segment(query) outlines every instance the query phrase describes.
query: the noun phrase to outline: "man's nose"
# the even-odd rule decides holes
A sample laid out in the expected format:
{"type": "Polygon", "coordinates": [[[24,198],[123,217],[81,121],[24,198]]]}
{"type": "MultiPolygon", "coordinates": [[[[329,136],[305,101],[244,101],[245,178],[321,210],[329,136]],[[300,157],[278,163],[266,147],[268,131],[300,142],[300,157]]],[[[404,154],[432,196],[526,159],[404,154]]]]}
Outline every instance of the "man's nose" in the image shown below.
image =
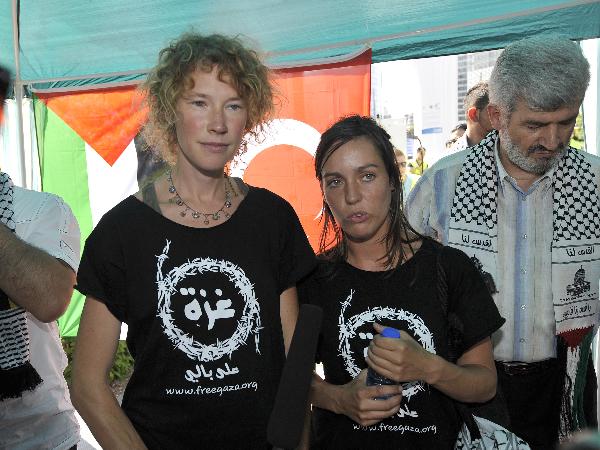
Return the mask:
{"type": "Polygon", "coordinates": [[[552,151],[557,150],[562,144],[558,124],[551,124],[545,127],[540,144],[552,151]]]}

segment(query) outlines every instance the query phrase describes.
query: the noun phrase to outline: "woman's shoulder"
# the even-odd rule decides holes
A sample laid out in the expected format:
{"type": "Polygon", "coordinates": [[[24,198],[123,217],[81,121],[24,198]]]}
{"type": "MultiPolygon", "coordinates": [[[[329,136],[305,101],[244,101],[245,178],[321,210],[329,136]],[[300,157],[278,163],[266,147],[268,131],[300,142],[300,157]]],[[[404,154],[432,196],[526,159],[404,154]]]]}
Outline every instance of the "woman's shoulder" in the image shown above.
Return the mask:
{"type": "Polygon", "coordinates": [[[433,239],[425,236],[422,241],[421,246],[417,252],[417,255],[420,255],[420,261],[430,267],[436,267],[439,263],[446,274],[459,274],[472,270],[473,262],[466,253],[459,249],[450,246],[444,245],[433,239]]]}
{"type": "Polygon", "coordinates": [[[252,195],[254,202],[265,202],[273,205],[290,204],[287,200],[278,194],[266,188],[246,184],[248,191],[248,196],[252,195]]]}
{"type": "Polygon", "coordinates": [[[435,254],[440,254],[443,261],[448,260],[452,260],[454,261],[462,259],[468,258],[466,254],[461,250],[452,246],[444,245],[437,241],[432,238],[424,236],[422,239],[421,249],[425,251],[431,252],[435,254]]]}
{"type": "Polygon", "coordinates": [[[449,266],[455,266],[460,268],[466,264],[471,265],[472,263],[470,258],[464,251],[457,248],[451,246],[443,245],[440,251],[442,255],[442,262],[449,266]]]}
{"type": "Polygon", "coordinates": [[[103,229],[107,227],[117,227],[122,224],[130,226],[132,222],[143,220],[140,216],[140,212],[145,208],[141,201],[137,200],[134,195],[129,195],[103,214],[94,228],[103,229]]]}
{"type": "Polygon", "coordinates": [[[329,268],[334,268],[340,265],[340,261],[337,260],[334,251],[330,249],[324,252],[316,254],[317,262],[317,267],[321,270],[325,270],[329,268]]]}
{"type": "Polygon", "coordinates": [[[248,193],[243,202],[247,202],[246,209],[250,214],[266,218],[272,221],[274,218],[278,218],[284,222],[288,222],[289,218],[297,215],[293,207],[288,200],[266,188],[248,185],[248,193]]]}
{"type": "Polygon", "coordinates": [[[335,261],[332,255],[331,251],[323,253],[316,254],[316,265],[314,269],[308,276],[312,282],[317,283],[323,283],[329,281],[339,268],[344,265],[339,262],[335,261]]]}
{"type": "Polygon", "coordinates": [[[422,236],[419,243],[419,247],[416,253],[427,254],[432,254],[436,255],[441,252],[446,247],[441,244],[435,240],[431,238],[426,236],[422,236]]]}
{"type": "Polygon", "coordinates": [[[334,280],[339,265],[330,260],[323,258],[323,255],[317,255],[317,262],[315,268],[298,283],[299,294],[303,302],[317,303],[324,293],[327,287],[333,286],[334,280]]]}

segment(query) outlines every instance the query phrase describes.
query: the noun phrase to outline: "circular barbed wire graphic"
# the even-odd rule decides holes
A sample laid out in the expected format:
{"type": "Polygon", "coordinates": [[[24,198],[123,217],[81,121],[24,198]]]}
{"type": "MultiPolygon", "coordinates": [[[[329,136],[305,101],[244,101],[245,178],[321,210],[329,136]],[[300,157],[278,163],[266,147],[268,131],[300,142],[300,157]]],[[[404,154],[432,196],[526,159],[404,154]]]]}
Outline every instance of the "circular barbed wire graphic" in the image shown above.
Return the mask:
{"type": "MultiPolygon", "coordinates": [[[[416,339],[423,347],[423,348],[431,353],[436,353],[432,334],[421,318],[413,313],[404,310],[387,307],[376,307],[368,309],[347,319],[344,318],[344,312],[350,304],[355,291],[351,290],[349,295],[343,303],[338,320],[340,338],[338,350],[344,361],[346,370],[353,379],[360,373],[361,369],[356,364],[355,357],[350,345],[350,339],[356,337],[357,331],[361,326],[383,319],[401,321],[407,324],[407,328],[411,331],[416,339]]],[[[424,390],[424,383],[421,381],[413,381],[411,382],[401,383],[403,390],[403,396],[410,400],[411,397],[419,392],[424,390]]]]}
{"type": "Polygon", "coordinates": [[[162,320],[162,327],[165,333],[178,350],[183,351],[190,359],[204,362],[217,360],[225,355],[230,355],[241,346],[246,344],[250,334],[254,334],[256,350],[260,355],[259,344],[259,332],[261,328],[260,314],[260,307],[256,298],[252,284],[240,267],[228,261],[208,258],[196,258],[172,269],[165,277],[162,273],[162,265],[168,257],[170,243],[168,239],[161,255],[158,256],[157,271],[158,301],[158,309],[157,316],[162,320]],[[172,294],[176,293],[178,284],[187,277],[201,275],[206,272],[221,273],[228,278],[244,301],[244,307],[236,328],[231,337],[210,343],[203,343],[198,341],[191,335],[180,329],[172,316],[171,299],[172,294]]]}

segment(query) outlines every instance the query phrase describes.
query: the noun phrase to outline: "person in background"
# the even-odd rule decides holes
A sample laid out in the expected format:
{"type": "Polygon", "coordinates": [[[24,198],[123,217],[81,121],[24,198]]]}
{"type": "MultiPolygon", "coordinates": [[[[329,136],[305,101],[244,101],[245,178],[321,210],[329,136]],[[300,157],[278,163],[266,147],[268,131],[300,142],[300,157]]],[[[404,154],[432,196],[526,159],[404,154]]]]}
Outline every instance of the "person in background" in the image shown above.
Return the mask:
{"type": "Polygon", "coordinates": [[[143,135],[150,147],[158,150],[171,168],[135,195],[129,197],[104,215],[86,242],[76,288],[87,296],[79,330],[73,369],[73,397],[76,406],[103,448],[151,449],[232,448],[267,449],[267,425],[298,313],[296,282],[314,268],[315,258],[296,214],[287,201],[265,189],[253,187],[225,175],[225,167],[244,146],[244,134],[258,132],[274,108],[268,70],[255,53],[235,37],[187,33],[160,52],[158,62],[143,85],[151,113],[143,135]],[[122,321],[128,324],[127,346],[136,363],[120,407],[110,389],[107,375],[113,361],[122,321]]]}
{"type": "MultiPolygon", "coordinates": [[[[67,358],[62,347],[56,320],[66,309],[71,299],[80,258],[80,234],[78,224],[70,209],[62,199],[52,194],[27,190],[14,185],[7,173],[0,173],[0,449],[50,449],[59,450],[76,448],[80,439],[78,423],[63,373],[67,365],[67,358]]],[[[8,72],[0,67],[0,124],[9,79],[8,72]]]]}
{"type": "Polygon", "coordinates": [[[470,88],[467,92],[464,99],[464,107],[467,120],[466,129],[462,136],[458,138],[451,148],[451,152],[456,152],[475,145],[479,143],[493,128],[491,124],[487,108],[489,102],[488,83],[483,80],[470,88]]]}
{"type": "Polygon", "coordinates": [[[416,182],[418,180],[419,176],[408,172],[407,167],[407,163],[406,154],[400,149],[394,147],[394,152],[398,166],[399,170],[404,202],[408,196],[408,194],[416,182]]]}
{"type": "Polygon", "coordinates": [[[417,175],[422,175],[425,170],[429,167],[425,160],[426,149],[425,148],[418,137],[416,137],[419,143],[419,147],[417,148],[415,160],[409,163],[410,173],[417,175]]]}
{"type": "Polygon", "coordinates": [[[503,322],[475,266],[463,252],[443,246],[414,232],[403,214],[400,177],[390,136],[369,117],[351,116],[340,120],[322,134],[315,156],[315,169],[323,194],[323,226],[320,244],[320,266],[300,286],[300,299],[323,307],[323,322],[317,356],[323,364],[325,380],[315,375],[312,387],[314,448],[340,449],[345,448],[375,449],[393,448],[446,450],[453,449],[461,423],[454,401],[483,402],[495,395],[496,379],[490,336],[503,322]],[[462,325],[463,341],[459,348],[450,348],[448,339],[449,313],[462,325]],[[401,385],[365,386],[367,367],[401,385]],[[448,289],[446,314],[439,291],[442,282],[436,268],[443,270],[448,289]],[[400,339],[383,338],[380,334],[384,326],[401,330],[400,339]],[[382,400],[375,397],[392,396],[382,400]]]}
{"type": "Polygon", "coordinates": [[[565,439],[578,429],[597,426],[596,407],[596,381],[590,349],[598,322],[598,290],[600,273],[600,158],[571,148],[568,144],[590,79],[589,65],[577,44],[557,36],[542,36],[515,42],[507,47],[498,58],[489,81],[489,118],[494,129],[477,145],[442,159],[430,168],[411,191],[406,208],[408,219],[416,230],[441,242],[464,250],[480,267],[502,316],[507,318],[507,323],[493,338],[499,385],[507,404],[512,430],[535,450],[553,449],[559,438],[565,439]]]}
{"type": "Polygon", "coordinates": [[[467,129],[467,123],[461,122],[454,126],[451,131],[449,139],[446,141],[445,145],[446,149],[451,149],[454,144],[455,144],[457,140],[463,136],[467,129]]]}

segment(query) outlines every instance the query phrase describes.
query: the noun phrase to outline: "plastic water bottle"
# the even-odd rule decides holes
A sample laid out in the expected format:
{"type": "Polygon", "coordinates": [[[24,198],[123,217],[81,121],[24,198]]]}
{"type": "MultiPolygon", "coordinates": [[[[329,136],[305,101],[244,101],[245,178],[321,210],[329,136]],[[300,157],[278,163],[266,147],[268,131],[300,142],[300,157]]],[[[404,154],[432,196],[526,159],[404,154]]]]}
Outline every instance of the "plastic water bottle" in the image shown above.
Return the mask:
{"type": "MultiPolygon", "coordinates": [[[[395,385],[400,384],[393,380],[380,375],[370,367],[369,367],[367,372],[366,385],[370,386],[379,385],[395,385]]],[[[388,338],[400,338],[400,331],[393,328],[383,328],[385,329],[381,332],[381,336],[388,338]]],[[[383,395],[385,396],[374,397],[375,400],[385,400],[393,396],[391,395],[383,395]]]]}

